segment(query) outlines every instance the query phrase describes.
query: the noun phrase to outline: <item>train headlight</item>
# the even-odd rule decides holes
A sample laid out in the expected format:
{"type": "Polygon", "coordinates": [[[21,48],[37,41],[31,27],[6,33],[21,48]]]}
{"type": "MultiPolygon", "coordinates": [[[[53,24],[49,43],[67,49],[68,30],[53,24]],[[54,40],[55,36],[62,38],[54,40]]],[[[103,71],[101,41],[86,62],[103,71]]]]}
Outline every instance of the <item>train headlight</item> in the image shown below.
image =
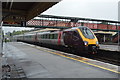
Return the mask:
{"type": "Polygon", "coordinates": [[[99,42],[97,40],[96,44],[99,45],[99,42]]]}
{"type": "Polygon", "coordinates": [[[86,41],[83,42],[85,43],[83,44],[88,45],[88,42],[86,41]]]}

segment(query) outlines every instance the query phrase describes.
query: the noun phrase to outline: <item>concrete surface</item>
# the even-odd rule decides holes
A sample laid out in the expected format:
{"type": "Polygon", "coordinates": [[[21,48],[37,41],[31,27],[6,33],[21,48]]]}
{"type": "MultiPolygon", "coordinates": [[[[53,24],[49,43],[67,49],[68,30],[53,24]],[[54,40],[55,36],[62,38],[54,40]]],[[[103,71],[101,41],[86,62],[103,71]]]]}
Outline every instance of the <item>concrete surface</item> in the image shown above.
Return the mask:
{"type": "Polygon", "coordinates": [[[104,50],[113,51],[119,51],[120,53],[120,46],[116,45],[106,45],[100,44],[100,49],[104,50]]]}
{"type": "Polygon", "coordinates": [[[28,78],[118,78],[118,74],[105,70],[88,65],[83,63],[72,60],[59,56],[52,54],[51,54],[48,52],[42,51],[36,48],[29,46],[24,43],[20,42],[10,42],[12,43],[8,43],[4,44],[4,50],[7,56],[7,57],[11,57],[14,61],[14,63],[18,66],[22,67],[25,73],[28,78]]]}

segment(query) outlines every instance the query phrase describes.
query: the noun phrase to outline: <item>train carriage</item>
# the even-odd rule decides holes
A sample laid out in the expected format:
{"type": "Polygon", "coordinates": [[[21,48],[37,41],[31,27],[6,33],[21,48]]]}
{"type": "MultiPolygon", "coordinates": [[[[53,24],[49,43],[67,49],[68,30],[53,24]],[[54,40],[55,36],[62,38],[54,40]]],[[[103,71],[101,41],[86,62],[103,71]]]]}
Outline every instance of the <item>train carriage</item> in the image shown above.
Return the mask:
{"type": "Polygon", "coordinates": [[[75,27],[63,30],[56,30],[52,29],[54,30],[50,29],[46,30],[45,29],[41,31],[37,32],[38,31],[31,33],[27,33],[22,36],[25,37],[21,39],[23,39],[22,41],[30,42],[35,43],[49,45],[53,46],[54,45],[59,47],[60,46],[66,47],[74,50],[78,52],[83,52],[90,53],[94,54],[98,52],[97,51],[99,47],[98,41],[96,37],[92,31],[89,28],[82,26],[78,27],[75,27]]]}

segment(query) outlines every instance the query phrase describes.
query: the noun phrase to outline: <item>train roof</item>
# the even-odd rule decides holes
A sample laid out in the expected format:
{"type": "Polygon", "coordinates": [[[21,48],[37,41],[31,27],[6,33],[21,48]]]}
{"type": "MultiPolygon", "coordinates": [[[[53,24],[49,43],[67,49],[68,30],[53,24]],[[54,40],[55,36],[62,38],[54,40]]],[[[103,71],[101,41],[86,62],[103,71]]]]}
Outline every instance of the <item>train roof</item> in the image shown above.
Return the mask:
{"type": "Polygon", "coordinates": [[[67,29],[63,30],[66,31],[73,30],[84,27],[89,28],[85,26],[80,26],[78,27],[74,27],[67,29]]]}
{"type": "Polygon", "coordinates": [[[47,29],[42,29],[35,32],[41,32],[52,31],[59,31],[61,29],[57,29],[45,28],[47,29]]]}
{"type": "Polygon", "coordinates": [[[38,30],[25,33],[26,34],[32,34],[42,32],[50,32],[55,31],[59,31],[61,29],[57,29],[45,28],[47,29],[42,29],[38,30]]]}
{"type": "Polygon", "coordinates": [[[80,26],[76,27],[72,27],[71,29],[76,29],[84,27],[85,27],[89,28],[86,26],[80,26]]]}

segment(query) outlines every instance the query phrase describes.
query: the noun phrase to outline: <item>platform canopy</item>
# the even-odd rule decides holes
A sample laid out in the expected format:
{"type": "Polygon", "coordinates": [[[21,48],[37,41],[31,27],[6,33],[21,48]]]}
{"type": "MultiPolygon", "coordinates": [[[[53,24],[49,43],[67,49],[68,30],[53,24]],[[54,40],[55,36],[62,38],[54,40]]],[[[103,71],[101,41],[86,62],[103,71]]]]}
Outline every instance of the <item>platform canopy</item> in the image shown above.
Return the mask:
{"type": "Polygon", "coordinates": [[[57,0],[57,2],[15,2],[12,0],[10,1],[12,2],[2,2],[2,18],[3,22],[10,24],[12,24],[16,23],[14,24],[18,23],[18,24],[22,22],[20,21],[27,21],[39,15],[41,15],[39,14],[43,12],[54,5],[60,1],[61,0],[57,0]]]}

